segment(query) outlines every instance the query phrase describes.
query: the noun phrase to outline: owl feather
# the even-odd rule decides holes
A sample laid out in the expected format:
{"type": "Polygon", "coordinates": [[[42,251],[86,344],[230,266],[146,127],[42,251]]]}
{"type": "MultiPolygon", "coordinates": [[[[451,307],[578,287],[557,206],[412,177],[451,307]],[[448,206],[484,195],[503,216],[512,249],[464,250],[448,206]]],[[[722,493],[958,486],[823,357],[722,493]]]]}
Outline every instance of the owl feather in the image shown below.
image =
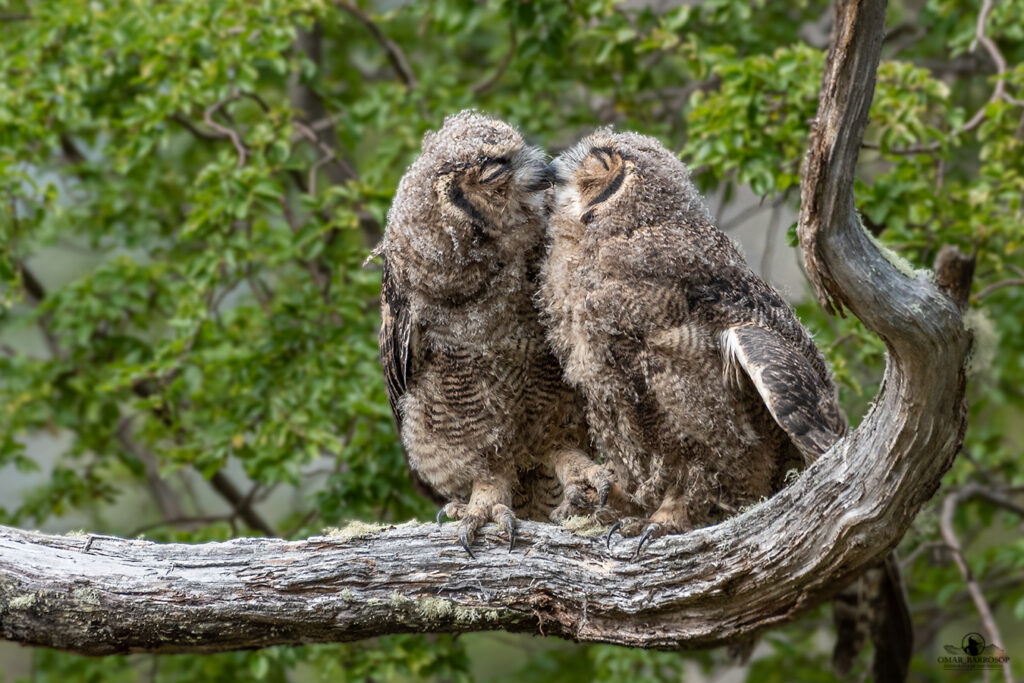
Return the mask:
{"type": "MultiPolygon", "coordinates": [[[[737,247],[716,227],[684,164],[652,137],[601,130],[588,137],[554,161],[558,184],[548,228],[549,246],[542,269],[541,296],[550,340],[570,382],[584,394],[589,425],[601,456],[611,461],[625,488],[645,514],[622,520],[612,529],[640,537],[637,553],[648,539],[714,523],[777,492],[786,482],[786,472],[817,460],[845,434],[848,426],[838,404],[837,389],[821,353],[779,293],[750,270],[737,247]]],[[[905,676],[912,642],[910,619],[897,573],[877,571],[875,604],[889,610],[891,618],[875,624],[876,668],[888,680],[905,676]]]]}
{"type": "Polygon", "coordinates": [[[581,399],[561,378],[560,367],[548,348],[535,306],[536,266],[542,249],[544,220],[551,183],[543,153],[525,144],[519,132],[501,121],[470,111],[449,117],[439,131],[425,135],[422,153],[402,178],[389,214],[384,239],[374,252],[383,262],[379,343],[387,396],[415,485],[443,507],[442,512],[459,521],[458,539],[468,552],[478,529],[489,520],[500,524],[514,544],[516,514],[538,519],[574,513],[580,503],[599,499],[610,486],[611,474],[590,461],[581,399]]]}

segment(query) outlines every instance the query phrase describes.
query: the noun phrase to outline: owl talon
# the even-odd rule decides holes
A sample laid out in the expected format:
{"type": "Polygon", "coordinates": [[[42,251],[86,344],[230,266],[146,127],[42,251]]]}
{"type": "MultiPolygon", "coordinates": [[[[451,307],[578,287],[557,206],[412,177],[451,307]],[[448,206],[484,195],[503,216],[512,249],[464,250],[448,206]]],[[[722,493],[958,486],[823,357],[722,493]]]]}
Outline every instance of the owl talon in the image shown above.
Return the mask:
{"type": "Polygon", "coordinates": [[[442,527],[442,517],[445,516],[445,508],[443,505],[438,511],[436,516],[436,520],[439,531],[442,527]]]}
{"type": "Polygon", "coordinates": [[[492,520],[496,515],[499,519],[494,519],[505,530],[509,537],[509,553],[513,550],[516,538],[516,532],[517,520],[515,515],[510,508],[500,504],[500,506],[496,506],[492,513],[492,520]]]}
{"type": "Polygon", "coordinates": [[[659,531],[659,524],[649,524],[644,529],[640,538],[636,549],[633,556],[634,559],[639,558],[642,549],[645,543],[659,531]]]}
{"type": "Polygon", "coordinates": [[[458,537],[460,543],[467,553],[471,559],[476,559],[474,554],[470,548],[469,544],[470,540],[467,528],[460,528],[458,537]]]}
{"type": "Polygon", "coordinates": [[[460,520],[457,534],[459,543],[473,560],[477,558],[469,546],[474,542],[480,529],[489,522],[494,522],[509,535],[509,552],[513,549],[516,538],[516,518],[510,507],[500,503],[488,506],[459,503],[450,503],[442,509],[443,514],[454,520],[460,520]]]}
{"type": "Polygon", "coordinates": [[[607,533],[606,538],[606,547],[610,550],[610,544],[612,536],[622,525],[624,521],[620,520],[614,523],[611,527],[607,533]]]}

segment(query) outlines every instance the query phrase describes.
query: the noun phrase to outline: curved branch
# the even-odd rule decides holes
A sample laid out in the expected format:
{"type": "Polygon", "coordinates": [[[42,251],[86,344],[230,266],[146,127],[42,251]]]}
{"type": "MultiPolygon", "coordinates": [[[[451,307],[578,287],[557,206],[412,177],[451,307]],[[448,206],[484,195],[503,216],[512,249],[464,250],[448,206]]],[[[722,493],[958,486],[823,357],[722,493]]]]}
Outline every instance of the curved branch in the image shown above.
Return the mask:
{"type": "Polygon", "coordinates": [[[491,536],[472,561],[454,544],[454,532],[416,524],[373,533],[295,541],[244,539],[209,545],[163,545],[98,536],[74,539],[0,528],[0,632],[7,639],[94,654],[132,651],[199,652],[287,643],[350,640],[396,632],[528,631],[590,641],[659,648],[706,647],[740,639],[788,621],[831,596],[898,543],[922,504],[935,493],[962,440],[965,424],[963,367],[970,341],[955,300],[964,299],[966,259],[944,258],[942,268],[958,264],[957,273],[940,272],[933,282],[928,273],[915,273],[883,254],[860,225],[853,206],[853,173],[872,95],[883,30],[885,3],[877,0],[840,0],[803,178],[799,232],[809,273],[825,306],[850,309],[884,339],[890,353],[882,389],[859,427],[772,499],[721,524],[653,541],[640,560],[632,559],[633,543],[606,550],[600,541],[545,524],[522,523],[516,551],[505,553],[491,536]]]}
{"type": "MultiPolygon", "coordinates": [[[[976,23],[974,40],[971,47],[972,53],[980,43],[996,67],[996,83],[988,100],[976,110],[970,119],[950,133],[950,137],[973,131],[979,127],[986,119],[988,106],[1002,98],[1014,105],[1024,106],[1024,103],[1013,98],[1006,93],[1007,62],[996,44],[986,33],[986,23],[994,7],[995,0],[983,0],[976,23]]],[[[888,150],[889,154],[908,155],[934,152],[941,148],[941,142],[934,141],[927,144],[913,145],[903,148],[888,150]]],[[[862,146],[869,149],[881,149],[880,144],[863,142],[862,146]]]]}
{"type": "Polygon", "coordinates": [[[480,81],[471,87],[471,92],[475,95],[479,96],[485,93],[493,87],[502,77],[511,63],[515,55],[518,48],[518,41],[515,23],[511,23],[509,31],[509,48],[499,62],[493,73],[480,81]]]}
{"type": "Polygon", "coordinates": [[[353,2],[342,0],[334,0],[334,4],[340,9],[346,12],[360,22],[371,34],[384,50],[393,67],[408,90],[415,90],[418,86],[418,82],[403,51],[396,43],[386,36],[377,24],[362,10],[353,2]]]}
{"type": "Polygon", "coordinates": [[[230,139],[237,153],[238,157],[237,168],[243,168],[248,158],[249,152],[237,131],[231,128],[220,124],[213,120],[213,116],[224,107],[228,104],[239,99],[242,94],[236,93],[209,106],[204,112],[204,121],[207,126],[212,129],[220,136],[230,139]]]}
{"type": "Polygon", "coordinates": [[[1002,288],[1024,286],[1024,278],[1014,278],[992,283],[981,290],[975,295],[977,299],[981,300],[992,293],[1002,288]]]}

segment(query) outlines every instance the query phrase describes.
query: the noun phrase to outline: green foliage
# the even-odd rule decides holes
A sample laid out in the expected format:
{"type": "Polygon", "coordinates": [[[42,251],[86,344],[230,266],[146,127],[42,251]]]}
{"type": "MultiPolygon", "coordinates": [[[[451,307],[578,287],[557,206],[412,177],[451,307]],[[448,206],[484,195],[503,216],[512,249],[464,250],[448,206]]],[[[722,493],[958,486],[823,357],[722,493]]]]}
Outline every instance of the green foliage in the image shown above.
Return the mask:
{"type": "MultiPolygon", "coordinates": [[[[358,19],[328,0],[111,0],[104,2],[0,0],[0,472],[38,483],[0,503],[0,523],[90,530],[193,542],[268,531],[299,538],[349,518],[397,520],[429,514],[428,504],[411,491],[384,394],[376,351],[378,271],[360,266],[377,237],[398,179],[417,152],[422,134],[462,107],[476,107],[501,115],[555,153],[596,125],[608,124],[661,136],[728,205],[741,185],[778,205],[797,206],[800,169],[824,64],[823,2],[713,1],[663,10],[608,1],[360,3],[362,11],[405,53],[416,79],[415,88],[403,82],[383,47],[358,19]],[[35,463],[25,445],[30,438],[56,438],[62,448],[54,462],[35,463]],[[296,32],[317,26],[320,54],[299,49],[296,32]],[[221,501],[225,477],[240,490],[242,504],[221,501]]],[[[974,36],[981,0],[928,0],[924,5],[891,3],[886,45],[857,180],[857,203],[867,228],[915,267],[928,266],[943,243],[976,253],[977,354],[969,389],[971,428],[945,490],[970,482],[997,487],[1024,485],[1020,420],[1024,374],[1024,295],[1022,261],[1024,22],[1020,3],[998,2],[984,27],[1011,67],[998,77],[974,36]],[[999,77],[1010,98],[989,100],[999,77]]],[[[42,651],[35,654],[32,681],[229,680],[463,679],[482,669],[452,637],[401,636],[361,643],[203,656],[133,656],[88,660],[42,651]]],[[[545,680],[679,680],[693,666],[709,671],[725,659],[717,653],[657,653],[612,647],[557,644],[528,656],[514,676],[545,680]]],[[[1013,533],[1019,518],[979,499],[959,506],[955,518],[973,571],[1007,615],[1024,618],[1024,548],[1013,533]]],[[[912,601],[934,619],[978,630],[962,577],[938,545],[940,491],[903,542],[912,601]]],[[[854,319],[830,318],[808,297],[797,309],[833,363],[852,424],[867,410],[882,375],[885,347],[854,319]]],[[[825,680],[829,659],[822,612],[762,639],[749,680],[825,680]]],[[[941,675],[925,654],[913,664],[923,679],[941,675]]],[[[1021,632],[1003,629],[1021,647],[1021,632]]]]}
{"type": "Polygon", "coordinates": [[[735,182],[749,186],[759,196],[786,191],[799,184],[799,170],[808,132],[806,122],[815,115],[824,54],[808,45],[798,45],[777,48],[770,54],[756,54],[741,59],[727,49],[709,55],[710,70],[721,82],[720,87],[707,93],[697,91],[691,100],[687,116],[689,134],[683,154],[692,167],[701,171],[704,178],[714,180],[727,175],[735,182]]]}

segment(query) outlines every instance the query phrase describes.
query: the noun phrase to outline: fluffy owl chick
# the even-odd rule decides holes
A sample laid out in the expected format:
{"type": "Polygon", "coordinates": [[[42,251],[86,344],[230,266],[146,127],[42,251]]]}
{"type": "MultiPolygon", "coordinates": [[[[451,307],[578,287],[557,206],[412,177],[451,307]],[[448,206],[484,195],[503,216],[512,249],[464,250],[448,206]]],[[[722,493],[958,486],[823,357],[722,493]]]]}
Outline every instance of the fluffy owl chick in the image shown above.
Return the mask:
{"type": "Polygon", "coordinates": [[[821,353],[778,293],[752,273],[731,241],[715,227],[683,164],[654,139],[635,134],[598,131],[558,158],[553,165],[560,181],[549,227],[550,248],[543,268],[542,295],[552,343],[569,379],[586,397],[589,423],[600,451],[612,462],[626,489],[650,517],[624,524],[623,532],[655,536],[713,523],[781,488],[787,469],[817,458],[844,432],[846,425],[838,406],[835,387],[821,353]]]}
{"type": "MultiPolygon", "coordinates": [[[[684,165],[655,139],[629,133],[617,134],[604,130],[590,136],[554,161],[558,184],[540,290],[551,342],[569,380],[585,394],[588,421],[600,453],[608,458],[647,518],[622,520],[623,534],[642,534],[637,552],[647,538],[714,523],[782,488],[787,470],[814,462],[845,433],[847,425],[838,404],[836,387],[822,355],[780,295],[751,271],[733,244],[714,224],[684,165]]],[[[875,640],[897,671],[909,659],[910,624],[898,579],[890,575],[882,593],[890,598],[889,643],[875,640]]]]}
{"type": "Polygon", "coordinates": [[[578,447],[588,444],[581,400],[561,379],[560,367],[547,347],[533,299],[551,181],[542,151],[526,145],[515,128],[472,111],[448,117],[440,131],[425,135],[422,153],[402,178],[389,214],[384,240],[374,253],[383,256],[381,354],[387,393],[413,476],[439,502],[448,502],[441,512],[460,520],[459,539],[467,551],[476,531],[489,520],[501,524],[514,544],[515,510],[534,519],[548,516],[566,488],[577,498],[580,490],[591,485],[600,497],[611,485],[611,472],[594,465],[578,447]]]}

